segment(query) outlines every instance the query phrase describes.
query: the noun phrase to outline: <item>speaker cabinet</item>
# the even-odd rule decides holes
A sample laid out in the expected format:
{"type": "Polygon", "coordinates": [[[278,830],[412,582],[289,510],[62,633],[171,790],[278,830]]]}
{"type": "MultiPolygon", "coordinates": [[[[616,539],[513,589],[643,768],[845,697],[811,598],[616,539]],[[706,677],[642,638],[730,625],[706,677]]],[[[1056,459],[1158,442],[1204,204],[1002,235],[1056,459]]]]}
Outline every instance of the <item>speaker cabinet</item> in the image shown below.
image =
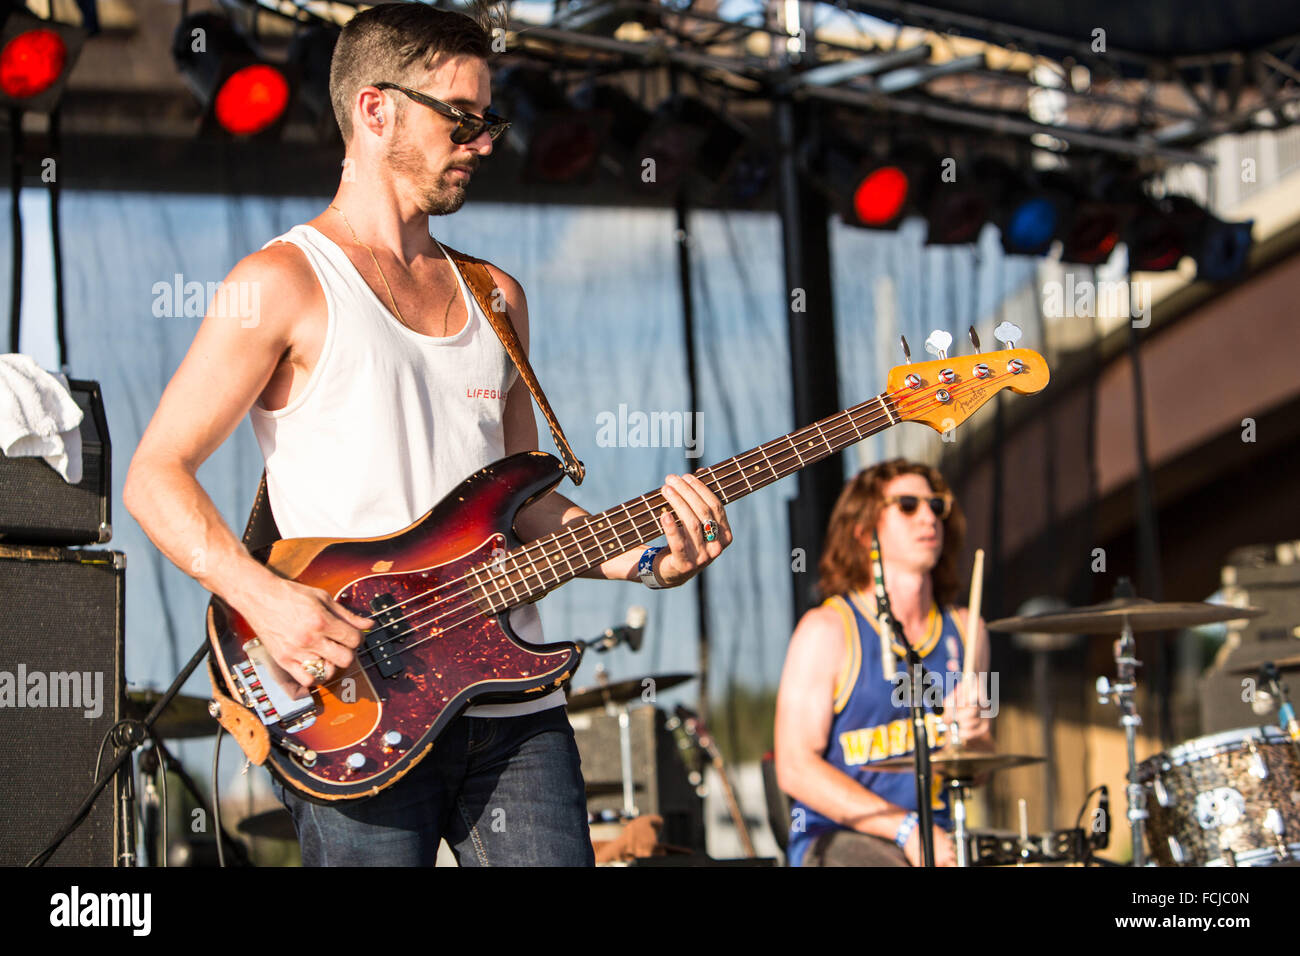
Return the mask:
{"type": "MultiPolygon", "coordinates": [[[[1239,623],[1229,631],[1229,638],[1211,668],[1200,679],[1202,732],[1208,734],[1237,728],[1278,723],[1275,709],[1257,715],[1252,708],[1252,690],[1257,683],[1258,666],[1269,660],[1281,662],[1282,679],[1293,695],[1300,694],[1300,666],[1296,662],[1300,654],[1300,571],[1300,542],[1284,542],[1273,545],[1258,545],[1233,550],[1221,573],[1226,598],[1265,609],[1266,615],[1239,623]]],[[[1300,703],[1300,695],[1292,699],[1300,703]]]]}
{"type": "MultiPolygon", "coordinates": [[[[28,547],[0,544],[0,780],[0,865],[22,865],[44,848],[89,793],[102,739],[123,712],[125,554],[113,551],[28,547]]],[[[113,866],[118,819],[116,789],[111,783],[98,799],[89,816],[51,858],[48,865],[113,866]]],[[[111,762],[113,747],[105,745],[103,766],[111,762]]]]}
{"type": "MultiPolygon", "coordinates": [[[[658,814],[664,818],[661,842],[701,851],[704,847],[703,802],[691,785],[674,736],[667,728],[665,713],[657,707],[637,706],[629,710],[629,733],[634,805],[640,814],[658,814]]],[[[597,709],[569,713],[581,759],[583,775],[588,785],[588,811],[617,810],[623,808],[619,718],[597,709]]]]}
{"type": "Polygon", "coordinates": [[[82,452],[82,480],[71,486],[43,459],[35,457],[8,457],[0,454],[0,541],[19,544],[69,545],[103,544],[111,539],[111,448],[100,388],[98,382],[69,379],[69,392],[84,414],[80,429],[82,452]]]}

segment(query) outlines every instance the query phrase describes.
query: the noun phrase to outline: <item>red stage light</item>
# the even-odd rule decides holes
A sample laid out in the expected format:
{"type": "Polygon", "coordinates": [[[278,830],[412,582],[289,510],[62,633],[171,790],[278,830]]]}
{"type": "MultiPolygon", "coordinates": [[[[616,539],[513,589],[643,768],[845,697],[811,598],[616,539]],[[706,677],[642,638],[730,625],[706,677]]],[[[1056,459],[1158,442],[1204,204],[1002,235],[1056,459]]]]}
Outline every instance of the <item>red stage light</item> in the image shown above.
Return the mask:
{"type": "Polygon", "coordinates": [[[0,89],[6,95],[15,99],[31,98],[47,90],[56,83],[62,74],[67,61],[67,47],[63,38],[52,30],[40,28],[21,33],[8,42],[0,53],[0,89]]]}
{"type": "Polygon", "coordinates": [[[898,166],[884,166],[873,171],[862,180],[854,192],[853,203],[854,212],[863,225],[879,227],[887,225],[898,216],[907,199],[910,184],[907,176],[898,166]]]}
{"type": "Polygon", "coordinates": [[[226,79],[216,94],[214,106],[215,118],[224,129],[235,135],[250,135],[260,132],[273,124],[284,112],[288,104],[290,88],[287,79],[280,71],[266,64],[255,64],[238,70],[226,79]]]}

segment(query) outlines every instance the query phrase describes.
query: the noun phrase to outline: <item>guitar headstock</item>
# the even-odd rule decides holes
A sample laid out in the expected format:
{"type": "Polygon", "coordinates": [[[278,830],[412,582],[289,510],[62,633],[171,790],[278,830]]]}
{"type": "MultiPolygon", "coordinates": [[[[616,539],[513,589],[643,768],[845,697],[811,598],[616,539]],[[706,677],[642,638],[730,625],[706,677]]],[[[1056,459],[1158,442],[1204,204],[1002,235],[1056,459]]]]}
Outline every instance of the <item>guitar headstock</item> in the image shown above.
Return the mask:
{"type": "MultiPolygon", "coordinates": [[[[1037,393],[1049,383],[1050,373],[1046,362],[1041,355],[1031,349],[1009,348],[967,356],[946,357],[946,348],[952,338],[946,334],[935,333],[927,342],[927,348],[941,356],[935,360],[898,366],[890,370],[887,382],[887,396],[891,399],[900,420],[923,423],[944,434],[961,424],[995,395],[1006,388],[1020,394],[1037,393]]],[[[1012,345],[1020,330],[1015,329],[1012,345]]],[[[1003,322],[998,331],[1010,325],[1003,322]]]]}

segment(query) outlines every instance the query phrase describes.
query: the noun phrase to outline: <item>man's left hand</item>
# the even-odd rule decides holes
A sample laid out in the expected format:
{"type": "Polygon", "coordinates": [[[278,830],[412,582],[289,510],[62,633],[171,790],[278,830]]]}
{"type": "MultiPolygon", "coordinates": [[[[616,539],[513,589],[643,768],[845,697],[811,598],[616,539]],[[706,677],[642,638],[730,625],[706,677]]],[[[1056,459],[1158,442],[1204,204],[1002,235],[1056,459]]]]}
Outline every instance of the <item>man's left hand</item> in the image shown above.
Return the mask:
{"type": "Polygon", "coordinates": [[[717,558],[733,539],[723,504],[707,486],[692,474],[682,476],[668,475],[660,491],[675,513],[668,513],[666,509],[659,515],[659,523],[667,539],[669,550],[661,553],[656,560],[656,574],[667,587],[674,587],[684,583],[717,558]],[[714,541],[705,540],[704,523],[710,520],[716,527],[714,541]]]}

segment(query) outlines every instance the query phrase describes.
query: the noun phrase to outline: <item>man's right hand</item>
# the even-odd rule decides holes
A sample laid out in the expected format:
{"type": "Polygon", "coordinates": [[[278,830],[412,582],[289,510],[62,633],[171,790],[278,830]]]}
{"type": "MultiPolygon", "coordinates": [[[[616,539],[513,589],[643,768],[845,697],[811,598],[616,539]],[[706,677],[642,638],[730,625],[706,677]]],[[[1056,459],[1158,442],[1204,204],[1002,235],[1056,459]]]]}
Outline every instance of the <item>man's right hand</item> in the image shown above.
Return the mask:
{"type": "Polygon", "coordinates": [[[362,645],[363,631],[374,626],[371,620],[356,614],[330,597],[328,592],[285,578],[278,577],[243,594],[236,610],[258,637],[273,659],[298,686],[285,686],[286,691],[296,697],[305,696],[312,685],[328,683],[351,666],[355,658],[354,650],[362,645]],[[317,680],[302,665],[318,659],[324,662],[324,677],[317,680]]]}
{"type": "MultiPolygon", "coordinates": [[[[956,858],[952,835],[936,824],[933,829],[934,862],[937,867],[948,866],[956,866],[956,858]]],[[[909,863],[915,867],[922,865],[919,827],[914,827],[904,848],[904,853],[909,863]]]]}

